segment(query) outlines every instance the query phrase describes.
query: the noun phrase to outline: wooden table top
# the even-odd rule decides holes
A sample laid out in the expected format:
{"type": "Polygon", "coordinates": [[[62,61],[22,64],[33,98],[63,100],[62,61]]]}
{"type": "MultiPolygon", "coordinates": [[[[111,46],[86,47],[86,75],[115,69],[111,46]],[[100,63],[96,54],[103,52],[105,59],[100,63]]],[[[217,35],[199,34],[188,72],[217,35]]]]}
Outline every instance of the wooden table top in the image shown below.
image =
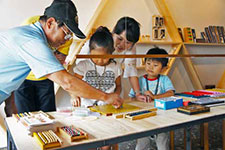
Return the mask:
{"type": "MultiPolygon", "coordinates": [[[[58,114],[58,112],[49,112],[58,121],[57,126],[72,125],[76,127],[80,128],[85,131],[89,134],[89,139],[77,142],[71,142],[59,136],[63,141],[63,144],[61,148],[69,149],[74,148],[82,149],[82,146],[90,147],[94,147],[101,146],[107,144],[111,144],[128,140],[134,139],[152,134],[168,131],[184,127],[190,125],[198,124],[210,121],[214,119],[218,119],[225,118],[225,105],[221,105],[223,106],[212,107],[210,112],[200,114],[192,115],[188,115],[176,112],[176,109],[166,110],[158,110],[156,116],[151,117],[139,120],[132,121],[127,118],[120,119],[116,119],[111,116],[102,116],[98,119],[93,120],[87,119],[82,119],[78,120],[71,117],[66,117],[58,114]]],[[[39,150],[41,149],[34,139],[26,134],[26,129],[22,126],[14,119],[14,118],[10,117],[5,119],[8,128],[12,136],[16,146],[18,150],[39,150]]],[[[145,103],[133,101],[128,103],[142,108],[153,108],[153,103],[145,103]]]]}

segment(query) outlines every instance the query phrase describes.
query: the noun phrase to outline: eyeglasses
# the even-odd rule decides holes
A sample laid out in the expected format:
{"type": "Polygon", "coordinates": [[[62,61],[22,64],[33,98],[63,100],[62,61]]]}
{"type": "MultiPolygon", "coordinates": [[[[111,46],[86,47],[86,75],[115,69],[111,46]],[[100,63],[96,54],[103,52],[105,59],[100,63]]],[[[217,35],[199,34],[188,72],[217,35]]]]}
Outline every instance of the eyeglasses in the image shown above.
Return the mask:
{"type": "Polygon", "coordinates": [[[54,53],[56,55],[60,55],[58,54],[65,56],[68,56],[64,54],[57,50],[55,50],[54,53]]]}
{"type": "Polygon", "coordinates": [[[72,39],[73,37],[72,33],[69,33],[66,31],[65,30],[62,26],[62,29],[65,35],[64,38],[65,41],[72,39]]]}

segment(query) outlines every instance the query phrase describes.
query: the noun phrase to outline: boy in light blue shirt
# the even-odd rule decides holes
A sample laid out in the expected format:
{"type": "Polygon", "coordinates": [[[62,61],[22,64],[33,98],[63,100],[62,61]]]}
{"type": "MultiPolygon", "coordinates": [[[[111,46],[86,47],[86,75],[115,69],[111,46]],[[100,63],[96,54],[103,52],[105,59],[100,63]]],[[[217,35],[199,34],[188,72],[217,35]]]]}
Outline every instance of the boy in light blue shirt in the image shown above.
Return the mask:
{"type": "MultiPolygon", "coordinates": [[[[168,76],[164,75],[160,75],[160,74],[166,67],[168,62],[168,58],[145,58],[145,69],[147,74],[144,75],[140,77],[139,76],[140,93],[145,96],[147,97],[145,102],[151,102],[155,99],[172,96],[174,95],[175,90],[171,81],[168,76]]],[[[160,134],[153,136],[152,136],[156,143],[157,147],[158,150],[167,150],[169,149],[168,140],[169,138],[168,133],[160,133],[160,134]]],[[[143,150],[147,149],[149,144],[150,144],[150,137],[145,137],[137,140],[136,150],[143,150]]],[[[151,48],[147,53],[147,55],[164,54],[168,54],[164,49],[156,48],[151,48]]],[[[136,97],[135,93],[132,88],[129,94],[130,97],[136,97]]]]}

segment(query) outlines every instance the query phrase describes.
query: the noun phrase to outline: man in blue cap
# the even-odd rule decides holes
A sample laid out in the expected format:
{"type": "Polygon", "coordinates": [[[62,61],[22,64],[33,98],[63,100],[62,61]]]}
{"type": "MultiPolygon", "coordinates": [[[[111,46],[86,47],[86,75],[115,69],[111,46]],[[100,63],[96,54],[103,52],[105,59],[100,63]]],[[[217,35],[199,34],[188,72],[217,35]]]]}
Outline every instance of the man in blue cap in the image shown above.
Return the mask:
{"type": "Polygon", "coordinates": [[[31,70],[32,70],[37,79],[44,76],[62,86],[63,89],[71,93],[71,94],[86,98],[99,99],[115,106],[116,107],[120,107],[124,101],[116,94],[107,94],[96,89],[79,79],[69,74],[55,57],[49,46],[57,48],[73,37],[73,34],[79,38],[85,38],[85,36],[78,27],[78,22],[77,11],[74,4],[71,0],[54,0],[50,6],[46,8],[43,16],[41,16],[39,21],[31,25],[13,28],[6,31],[0,32],[0,104],[8,97],[9,97],[11,92],[18,88],[25,79],[31,70]]]}

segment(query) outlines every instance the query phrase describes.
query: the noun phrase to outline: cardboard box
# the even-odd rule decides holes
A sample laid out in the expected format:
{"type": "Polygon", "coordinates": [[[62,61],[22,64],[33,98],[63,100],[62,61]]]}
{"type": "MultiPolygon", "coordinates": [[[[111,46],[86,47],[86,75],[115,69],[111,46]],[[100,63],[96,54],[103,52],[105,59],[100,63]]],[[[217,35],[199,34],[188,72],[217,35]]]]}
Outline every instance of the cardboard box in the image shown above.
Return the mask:
{"type": "Polygon", "coordinates": [[[183,106],[183,99],[181,98],[176,97],[172,96],[173,97],[168,97],[157,99],[154,100],[154,106],[157,108],[165,110],[170,109],[177,108],[183,106]]]}

